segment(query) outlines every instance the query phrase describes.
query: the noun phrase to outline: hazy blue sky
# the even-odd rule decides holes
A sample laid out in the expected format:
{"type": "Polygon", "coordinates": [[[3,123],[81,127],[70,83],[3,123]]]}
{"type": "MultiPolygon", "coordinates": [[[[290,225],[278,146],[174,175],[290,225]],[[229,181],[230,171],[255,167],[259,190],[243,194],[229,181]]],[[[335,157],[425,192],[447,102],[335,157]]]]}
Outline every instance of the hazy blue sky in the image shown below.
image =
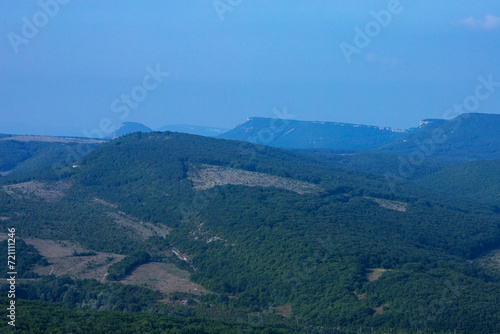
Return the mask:
{"type": "MultiPolygon", "coordinates": [[[[73,0],[11,1],[1,0],[0,5],[0,133],[28,133],[62,135],[84,135],[84,131],[99,129],[103,133],[125,121],[137,121],[155,129],[168,124],[192,124],[230,128],[245,121],[248,116],[274,117],[273,108],[285,108],[298,119],[349,122],[407,128],[415,126],[424,118],[443,118],[448,108],[474,94],[480,76],[500,81],[500,8],[498,0],[471,1],[467,0],[404,0],[398,1],[312,0],[220,0],[182,0],[115,1],[73,0]],[[346,58],[340,46],[348,44],[358,51],[346,58]],[[369,32],[368,40],[356,36],[356,27],[369,32]],[[379,13],[384,10],[383,21],[376,23],[372,11],[379,13]],[[153,77],[147,73],[157,71],[170,73],[153,77]]],[[[477,112],[500,113],[500,87],[491,97],[481,102],[477,112]]]]}

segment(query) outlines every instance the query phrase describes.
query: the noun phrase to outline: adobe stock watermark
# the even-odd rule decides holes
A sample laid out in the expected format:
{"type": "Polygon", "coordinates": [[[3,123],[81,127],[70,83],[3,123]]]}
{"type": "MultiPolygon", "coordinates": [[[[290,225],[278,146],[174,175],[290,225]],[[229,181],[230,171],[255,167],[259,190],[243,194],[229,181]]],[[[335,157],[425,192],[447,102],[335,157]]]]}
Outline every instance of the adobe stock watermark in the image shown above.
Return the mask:
{"type": "Polygon", "coordinates": [[[374,19],[366,23],[363,29],[358,26],[354,27],[355,35],[351,44],[346,42],[341,42],[339,46],[348,64],[351,63],[354,54],[359,55],[363,49],[367,48],[371,43],[373,39],[380,35],[383,29],[389,26],[393,19],[393,17],[402,13],[404,9],[399,0],[389,0],[386,9],[383,9],[377,12],[371,10],[370,14],[374,19]]]}
{"type": "MultiPolygon", "coordinates": [[[[170,75],[168,72],[162,72],[159,65],[157,64],[154,70],[149,64],[145,69],[147,73],[143,78],[141,84],[135,86],[131,89],[129,94],[121,94],[121,96],[113,101],[110,106],[111,111],[116,114],[119,114],[119,118],[122,122],[128,118],[130,113],[131,109],[135,109],[148,97],[148,93],[158,88],[161,83],[163,83],[164,79],[170,75]]],[[[83,130],[84,136],[90,138],[104,138],[113,132],[118,128],[110,118],[104,118],[99,121],[98,127],[91,130],[83,130]]]]}
{"type": "Polygon", "coordinates": [[[20,34],[13,32],[7,33],[7,37],[15,53],[19,54],[19,46],[22,44],[28,44],[30,40],[34,39],[37,36],[41,29],[45,27],[50,21],[53,18],[59,13],[61,6],[68,4],[71,0],[40,0],[38,3],[40,10],[34,13],[31,18],[26,17],[26,16],[21,19],[22,23],[20,34]]]}
{"type": "Polygon", "coordinates": [[[236,8],[242,4],[244,0],[214,0],[212,4],[220,20],[223,21],[225,20],[225,16],[227,12],[233,12],[235,8],[236,8]]]}
{"type": "MultiPolygon", "coordinates": [[[[456,131],[461,125],[463,120],[469,117],[469,113],[475,113],[480,107],[482,102],[490,98],[500,86],[500,82],[494,80],[492,73],[486,78],[482,76],[478,77],[479,84],[475,88],[474,93],[464,98],[461,103],[455,103],[452,108],[447,109],[442,117],[445,119],[454,118],[449,122],[445,123],[446,127],[451,126],[451,132],[456,131]]],[[[421,141],[417,139],[415,141],[417,148],[410,153],[407,157],[398,157],[399,162],[398,171],[399,177],[406,179],[413,175],[415,168],[423,164],[426,158],[434,154],[438,145],[445,143],[449,138],[442,125],[434,129],[429,138],[421,141]]],[[[395,187],[398,177],[390,173],[385,174],[386,179],[389,183],[392,192],[395,192],[395,187]]]]}

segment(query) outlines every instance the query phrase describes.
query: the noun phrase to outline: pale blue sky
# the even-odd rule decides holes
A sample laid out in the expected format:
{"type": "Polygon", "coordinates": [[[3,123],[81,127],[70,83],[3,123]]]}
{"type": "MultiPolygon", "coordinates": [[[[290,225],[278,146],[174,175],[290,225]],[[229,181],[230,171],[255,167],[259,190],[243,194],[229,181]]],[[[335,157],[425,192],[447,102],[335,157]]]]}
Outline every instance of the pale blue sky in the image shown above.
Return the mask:
{"type": "MultiPolygon", "coordinates": [[[[479,77],[491,75],[500,82],[500,7],[497,1],[417,1],[401,0],[398,14],[391,14],[391,22],[372,37],[365,47],[348,63],[339,46],[343,41],[354,46],[355,27],[362,29],[374,19],[370,13],[387,9],[391,1],[286,0],[220,0],[233,11],[223,12],[221,21],[212,0],[193,1],[155,0],[143,1],[102,1],[64,0],[53,17],[43,13],[40,3],[51,3],[57,0],[36,1],[1,1],[0,6],[0,133],[27,133],[83,136],[85,131],[109,129],[125,121],[137,121],[155,129],[167,124],[192,124],[230,128],[245,121],[248,116],[273,117],[273,108],[286,108],[296,119],[347,122],[406,128],[417,126],[423,118],[442,118],[447,109],[475,92],[479,77]],[[170,73],[160,81],[147,81],[151,90],[141,88],[149,67],[170,73]],[[25,36],[23,17],[40,26],[34,36],[25,36]],[[121,100],[122,94],[130,95],[134,89],[139,100],[128,106],[121,100]]],[[[500,113],[500,88],[488,99],[482,102],[477,112],[500,113]]]]}

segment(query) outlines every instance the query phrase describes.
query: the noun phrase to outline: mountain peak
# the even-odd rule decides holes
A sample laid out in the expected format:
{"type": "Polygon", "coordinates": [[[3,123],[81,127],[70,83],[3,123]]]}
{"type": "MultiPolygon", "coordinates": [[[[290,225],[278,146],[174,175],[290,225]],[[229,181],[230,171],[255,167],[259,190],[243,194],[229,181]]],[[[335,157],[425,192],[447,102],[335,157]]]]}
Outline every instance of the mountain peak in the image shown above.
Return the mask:
{"type": "Polygon", "coordinates": [[[146,133],[148,132],[152,132],[154,131],[150,128],[140,123],[134,122],[123,122],[120,126],[115,132],[108,136],[109,139],[115,139],[122,136],[135,132],[142,132],[146,133]]]}

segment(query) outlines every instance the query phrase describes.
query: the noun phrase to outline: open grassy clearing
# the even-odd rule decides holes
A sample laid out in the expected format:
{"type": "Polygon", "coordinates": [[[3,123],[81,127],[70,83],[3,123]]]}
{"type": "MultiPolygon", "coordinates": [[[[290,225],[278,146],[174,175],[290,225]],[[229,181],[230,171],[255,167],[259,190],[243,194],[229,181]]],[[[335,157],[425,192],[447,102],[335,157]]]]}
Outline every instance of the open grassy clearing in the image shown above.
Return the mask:
{"type": "Polygon", "coordinates": [[[17,199],[25,198],[29,198],[33,196],[41,198],[48,202],[53,203],[58,202],[61,198],[65,196],[65,191],[71,187],[71,183],[67,182],[60,182],[52,184],[42,182],[31,181],[11,185],[3,186],[2,189],[9,195],[17,199]]]}
{"type": "Polygon", "coordinates": [[[159,263],[153,262],[151,263],[143,264],[138,267],[128,276],[120,282],[127,284],[139,285],[160,291],[161,293],[168,294],[174,292],[183,292],[198,295],[212,293],[203,287],[193,282],[189,278],[189,272],[181,269],[170,263],[159,263]]]}
{"type": "MultiPolygon", "coordinates": [[[[124,255],[115,254],[111,253],[97,252],[93,255],[87,256],[76,256],[75,254],[89,253],[91,252],[74,243],[67,241],[60,241],[46,240],[35,238],[24,238],[23,240],[28,244],[34,246],[40,254],[49,262],[49,266],[36,266],[33,271],[42,276],[47,275],[53,275],[60,276],[67,275],[77,279],[95,279],[104,283],[108,267],[124,258],[124,255]]],[[[7,239],[7,234],[0,234],[0,241],[7,239]]]]}
{"type": "Polygon", "coordinates": [[[8,141],[31,142],[41,142],[62,143],[68,143],[91,144],[96,144],[105,143],[105,140],[84,138],[61,137],[49,136],[25,135],[18,135],[9,137],[1,138],[0,141],[8,141]]]}
{"type": "Polygon", "coordinates": [[[492,269],[500,273],[500,249],[498,249],[490,252],[483,256],[475,260],[477,262],[482,266],[486,268],[492,269]]]}
{"type": "Polygon", "coordinates": [[[122,211],[116,210],[118,206],[98,198],[94,198],[94,202],[100,204],[109,208],[108,215],[113,218],[116,223],[125,227],[132,228],[143,241],[153,236],[159,236],[163,238],[170,233],[170,228],[163,225],[158,224],[154,224],[146,221],[141,221],[138,219],[129,215],[122,211]]]}
{"type": "Polygon", "coordinates": [[[194,188],[202,190],[211,188],[216,186],[229,185],[242,185],[250,187],[270,187],[286,189],[300,194],[311,193],[321,191],[320,187],[314,184],[282,177],[275,176],[263,173],[248,171],[226,167],[203,164],[197,167],[191,166],[188,175],[189,179],[193,182],[194,188]]]}
{"type": "Polygon", "coordinates": [[[372,200],[377,203],[380,207],[396,211],[402,212],[406,212],[407,208],[407,203],[396,201],[395,201],[384,199],[369,197],[364,197],[371,200],[372,200]]]}

